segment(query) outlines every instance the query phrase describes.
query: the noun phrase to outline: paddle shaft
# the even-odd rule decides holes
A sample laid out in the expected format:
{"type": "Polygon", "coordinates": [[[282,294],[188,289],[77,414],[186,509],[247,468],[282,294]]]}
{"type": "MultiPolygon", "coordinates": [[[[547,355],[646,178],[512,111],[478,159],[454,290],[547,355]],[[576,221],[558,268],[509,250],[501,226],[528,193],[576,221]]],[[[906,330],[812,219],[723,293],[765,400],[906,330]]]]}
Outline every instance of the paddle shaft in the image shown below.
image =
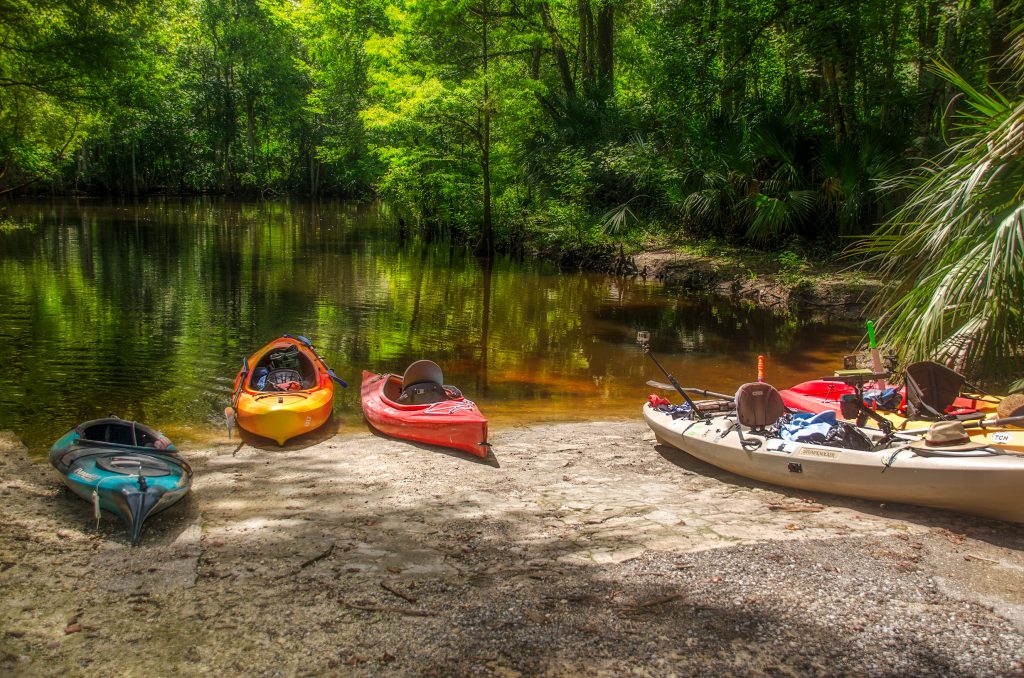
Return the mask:
{"type": "MultiPolygon", "coordinates": [[[[867,328],[869,340],[869,352],[872,364],[872,370],[876,373],[882,373],[882,363],[880,354],[876,344],[875,330],[873,321],[867,321],[867,328]]],[[[875,383],[880,390],[885,390],[886,384],[885,379],[881,378],[875,383]]]]}
{"type": "MultiPolygon", "coordinates": [[[[715,392],[695,387],[682,387],[683,390],[689,392],[697,393],[701,395],[723,399],[731,401],[735,399],[733,395],[729,395],[715,392]]],[[[673,390],[674,388],[671,384],[667,384],[653,380],[648,380],[645,384],[665,390],[673,390]]]]}
{"type": "Polygon", "coordinates": [[[682,387],[687,391],[697,393],[701,395],[723,399],[732,401],[735,400],[735,396],[715,392],[695,387],[682,387]]]}
{"type": "Polygon", "coordinates": [[[232,409],[237,406],[238,400],[242,391],[249,372],[249,363],[247,357],[243,356],[242,359],[243,366],[241,371],[238,385],[232,396],[231,404],[230,406],[232,409]]]}
{"type": "MultiPolygon", "coordinates": [[[[967,422],[962,422],[963,428],[985,428],[989,426],[1003,426],[1011,424],[1016,424],[1024,422],[1024,415],[997,419],[982,420],[967,422]]],[[[927,428],[902,431],[897,432],[901,435],[924,435],[929,429],[927,428]]]]}
{"type": "Polygon", "coordinates": [[[686,392],[680,385],[673,375],[668,372],[659,362],[650,350],[649,346],[645,345],[643,348],[644,353],[649,356],[662,373],[666,376],[671,384],[675,389],[684,399],[691,409],[691,413],[695,416],[699,416],[696,405],[686,392]]]}

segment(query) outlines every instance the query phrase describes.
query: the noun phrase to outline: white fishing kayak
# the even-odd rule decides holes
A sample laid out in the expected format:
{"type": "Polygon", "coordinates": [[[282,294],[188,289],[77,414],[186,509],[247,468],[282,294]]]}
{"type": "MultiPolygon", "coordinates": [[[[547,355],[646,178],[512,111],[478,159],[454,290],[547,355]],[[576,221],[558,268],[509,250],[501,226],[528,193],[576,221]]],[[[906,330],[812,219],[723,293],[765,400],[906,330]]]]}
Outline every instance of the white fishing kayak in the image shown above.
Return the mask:
{"type": "Polygon", "coordinates": [[[755,449],[744,449],[737,431],[735,417],[724,415],[701,421],[673,417],[655,409],[648,403],[643,406],[643,415],[660,443],[677,448],[700,460],[735,474],[763,482],[804,490],[830,493],[879,501],[904,503],[950,510],[1019,523],[1024,522],[1024,456],[993,448],[966,452],[919,451],[902,443],[880,451],[861,451],[763,437],[742,426],[745,440],[761,442],[755,449]]]}

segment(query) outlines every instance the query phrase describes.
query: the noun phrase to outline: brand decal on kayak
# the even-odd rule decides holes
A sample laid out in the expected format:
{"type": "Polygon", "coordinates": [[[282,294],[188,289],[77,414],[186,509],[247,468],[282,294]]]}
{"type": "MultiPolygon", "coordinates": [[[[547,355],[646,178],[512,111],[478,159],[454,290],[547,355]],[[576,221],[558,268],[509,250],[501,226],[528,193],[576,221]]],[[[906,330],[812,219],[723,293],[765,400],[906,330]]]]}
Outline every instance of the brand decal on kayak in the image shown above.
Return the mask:
{"type": "Polygon", "coordinates": [[[821,457],[831,459],[836,459],[841,455],[837,452],[818,448],[809,448],[805,447],[798,450],[796,454],[803,456],[808,456],[821,457]]]}
{"type": "Polygon", "coordinates": [[[76,469],[72,475],[86,481],[93,481],[98,480],[99,476],[88,472],[82,469],[76,469]]]}
{"type": "Polygon", "coordinates": [[[1011,442],[1011,433],[1003,431],[1005,432],[997,432],[992,434],[991,437],[992,442],[998,444],[1003,444],[1011,442]]]}
{"type": "Polygon", "coordinates": [[[475,403],[469,400],[464,400],[459,402],[443,402],[430,405],[424,412],[427,414],[455,414],[464,410],[471,410],[475,408],[475,403]]]}

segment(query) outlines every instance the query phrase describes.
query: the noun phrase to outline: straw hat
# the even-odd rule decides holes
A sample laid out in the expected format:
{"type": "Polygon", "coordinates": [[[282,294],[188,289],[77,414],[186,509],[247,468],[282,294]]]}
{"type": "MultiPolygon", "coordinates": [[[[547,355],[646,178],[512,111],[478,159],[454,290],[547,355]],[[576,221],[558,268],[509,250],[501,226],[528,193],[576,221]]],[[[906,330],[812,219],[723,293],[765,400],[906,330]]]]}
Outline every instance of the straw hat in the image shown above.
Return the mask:
{"type": "Polygon", "coordinates": [[[997,415],[1000,418],[1005,418],[1024,415],[1024,394],[1019,393],[1009,395],[1002,399],[998,406],[997,415]]]}
{"type": "Polygon", "coordinates": [[[941,421],[931,424],[921,440],[910,443],[908,447],[924,450],[968,450],[984,448],[985,444],[973,442],[962,423],[958,421],[941,421]]]}

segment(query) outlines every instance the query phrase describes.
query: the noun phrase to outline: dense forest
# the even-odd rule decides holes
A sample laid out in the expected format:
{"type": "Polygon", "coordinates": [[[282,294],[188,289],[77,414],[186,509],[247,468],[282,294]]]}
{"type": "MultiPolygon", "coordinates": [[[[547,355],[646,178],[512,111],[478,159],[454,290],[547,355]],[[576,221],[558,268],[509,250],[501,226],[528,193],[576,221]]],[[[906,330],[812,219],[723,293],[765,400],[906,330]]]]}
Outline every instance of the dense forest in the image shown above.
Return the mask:
{"type": "Polygon", "coordinates": [[[1013,66],[1000,59],[1022,11],[1010,0],[53,0],[0,0],[0,192],[122,195],[180,194],[380,196],[399,219],[431,234],[454,235],[488,250],[554,245],[564,251],[627,237],[641,225],[774,247],[793,237],[817,242],[869,232],[907,195],[877,188],[948,146],[959,92],[944,70],[981,89],[991,85],[1013,97],[1013,66]]]}

